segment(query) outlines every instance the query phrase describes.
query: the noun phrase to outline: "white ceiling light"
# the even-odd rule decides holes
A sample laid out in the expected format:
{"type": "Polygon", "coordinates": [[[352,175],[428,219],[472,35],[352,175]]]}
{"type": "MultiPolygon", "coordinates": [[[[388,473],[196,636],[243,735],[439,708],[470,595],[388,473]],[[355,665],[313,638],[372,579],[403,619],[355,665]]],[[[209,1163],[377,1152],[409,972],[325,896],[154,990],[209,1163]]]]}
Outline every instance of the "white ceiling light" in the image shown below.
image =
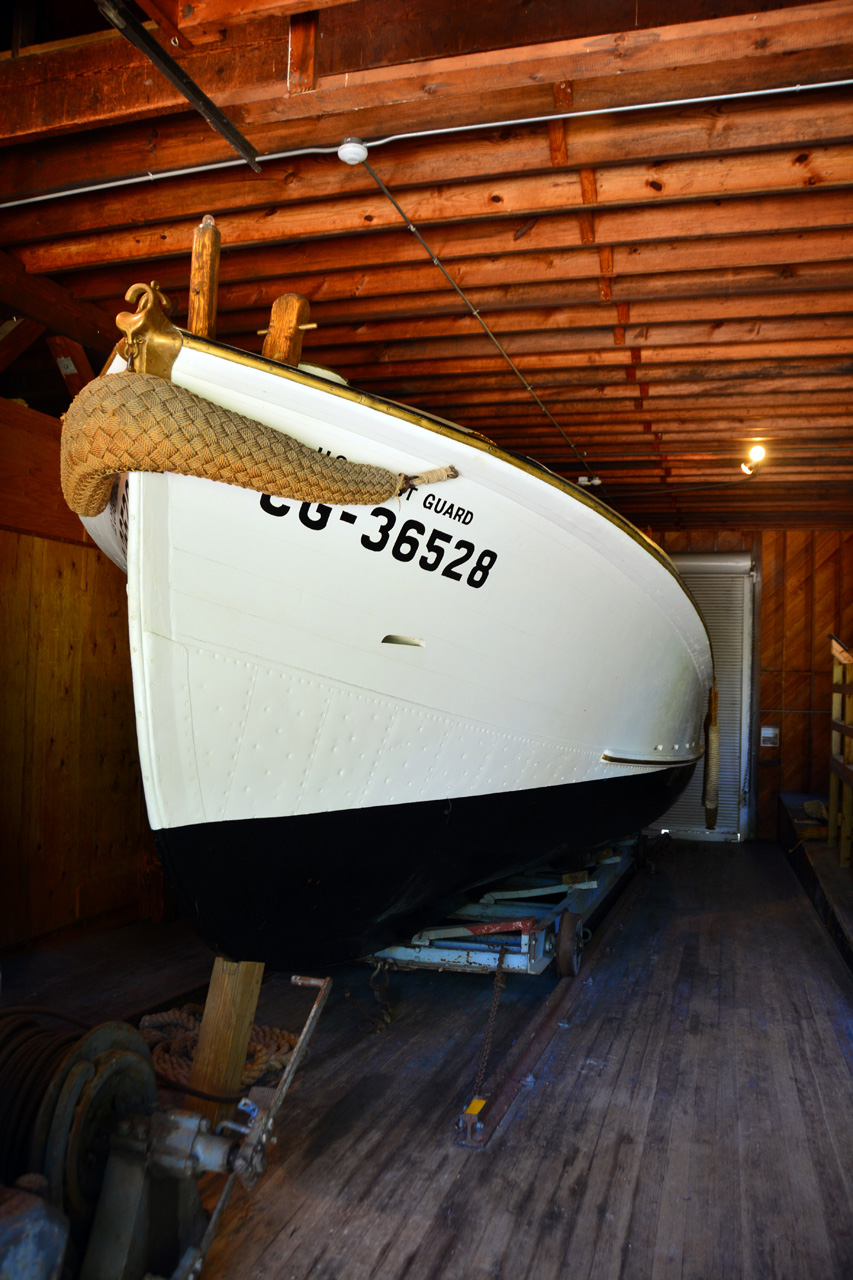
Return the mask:
{"type": "Polygon", "coordinates": [[[359,138],[346,138],[338,148],[337,153],[340,160],[349,165],[354,166],[365,161],[368,155],[368,149],[359,138]]]}

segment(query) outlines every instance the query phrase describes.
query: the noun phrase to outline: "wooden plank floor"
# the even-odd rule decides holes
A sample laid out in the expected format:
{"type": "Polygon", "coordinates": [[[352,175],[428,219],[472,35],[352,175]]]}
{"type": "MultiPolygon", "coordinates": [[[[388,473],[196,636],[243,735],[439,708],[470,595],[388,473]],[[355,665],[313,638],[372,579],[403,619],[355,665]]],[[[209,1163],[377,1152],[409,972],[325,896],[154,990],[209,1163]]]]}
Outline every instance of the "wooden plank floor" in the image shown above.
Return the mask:
{"type": "Polygon", "coordinates": [[[69,937],[55,936],[39,950],[34,947],[4,957],[0,963],[0,1007],[23,1004],[44,1006],[97,1023],[115,1019],[134,1021],[151,1008],[162,1008],[196,988],[208,986],[213,956],[183,919],[161,924],[139,922],[104,932],[69,937]]]}
{"type": "MultiPolygon", "coordinates": [[[[342,994],[347,983],[365,1008],[371,1003],[365,970],[340,974],[311,1058],[296,1079],[265,1177],[251,1197],[238,1193],[205,1267],[206,1280],[484,1280],[488,1277],[653,1280],[809,1280],[853,1277],[853,980],[831,945],[778,847],[676,844],[638,884],[634,908],[612,944],[580,977],[580,994],[515,1109],[485,1151],[454,1146],[454,1121],[470,1094],[490,997],[489,979],[455,975],[394,975],[390,986],[396,1021],[378,1036],[342,994]]],[[[497,1018],[496,1053],[506,1052],[555,980],[510,978],[497,1018]]],[[[275,977],[262,990],[260,1020],[298,1027],[306,998],[275,977]]]]}

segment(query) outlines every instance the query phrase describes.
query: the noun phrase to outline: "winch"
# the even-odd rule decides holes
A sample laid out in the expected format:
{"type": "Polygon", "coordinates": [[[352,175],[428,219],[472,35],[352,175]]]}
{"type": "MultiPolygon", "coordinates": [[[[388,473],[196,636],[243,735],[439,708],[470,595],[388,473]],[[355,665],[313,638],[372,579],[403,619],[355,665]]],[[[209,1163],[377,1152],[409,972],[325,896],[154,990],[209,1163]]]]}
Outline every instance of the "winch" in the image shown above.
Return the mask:
{"type": "Polygon", "coordinates": [[[238,1103],[238,1119],[225,1119],[215,1125],[196,1110],[161,1107],[152,1057],[141,1033],[126,1023],[108,1022],[79,1035],[56,1031],[45,1025],[47,1019],[78,1022],[31,1005],[0,1010],[0,1132],[4,1135],[0,1167],[0,1221],[0,1280],[177,1280],[197,1277],[237,1180],[251,1190],[265,1169],[274,1121],[327,998],[332,980],[294,977],[293,984],[318,988],[315,1001],[284,1071],[273,1088],[254,1088],[238,1103]],[[225,1177],[211,1213],[204,1208],[197,1181],[206,1173],[225,1177]]]}

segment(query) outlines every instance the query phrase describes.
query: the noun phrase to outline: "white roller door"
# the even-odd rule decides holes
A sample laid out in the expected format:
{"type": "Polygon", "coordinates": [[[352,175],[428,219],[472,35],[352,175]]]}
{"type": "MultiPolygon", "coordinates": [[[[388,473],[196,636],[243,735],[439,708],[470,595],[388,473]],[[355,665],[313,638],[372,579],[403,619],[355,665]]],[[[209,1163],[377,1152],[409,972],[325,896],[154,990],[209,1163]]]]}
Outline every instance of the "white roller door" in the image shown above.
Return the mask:
{"type": "Polygon", "coordinates": [[[718,693],[718,717],[720,728],[720,776],[717,827],[712,831],[707,830],[702,802],[703,766],[700,762],[690,784],[669,811],[654,824],[652,830],[666,829],[682,838],[740,840],[747,836],[750,745],[750,724],[755,574],[750,553],[720,553],[703,555],[676,555],[672,558],[702,612],[712,642],[718,693]]]}

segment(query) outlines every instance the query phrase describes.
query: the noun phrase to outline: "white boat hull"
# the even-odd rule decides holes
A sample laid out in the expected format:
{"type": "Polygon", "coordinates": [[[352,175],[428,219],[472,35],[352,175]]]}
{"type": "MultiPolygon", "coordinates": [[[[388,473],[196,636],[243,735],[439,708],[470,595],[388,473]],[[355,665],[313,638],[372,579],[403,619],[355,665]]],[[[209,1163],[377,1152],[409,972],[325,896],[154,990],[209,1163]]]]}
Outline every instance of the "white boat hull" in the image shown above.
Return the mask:
{"type": "MultiPolygon", "coordinates": [[[[305,881],[307,869],[312,831],[339,840],[360,826],[386,841],[397,828],[396,857],[406,862],[411,822],[467,803],[480,829],[491,830],[486,812],[508,815],[544,807],[569,814],[568,791],[579,787],[607,810],[606,795],[662,797],[664,809],[702,751],[702,725],[712,673],[708,639],[694,604],[662,553],[632,528],[572,486],[506,456],[480,437],[326,382],[188,338],[171,373],[174,382],[327,453],[409,474],[453,464],[460,476],[372,508],[308,505],[181,475],[132,474],[128,484],[128,600],[140,753],[149,817],[174,868],[194,843],[226,862],[229,833],[244,850],[261,831],[280,830],[285,842],[274,855],[305,881]]],[[[554,846],[554,819],[548,819],[538,840],[523,840],[524,856],[494,855],[494,873],[533,855],[531,844],[554,846]]],[[[372,914],[405,916],[413,895],[407,890],[372,914]]],[[[280,908],[289,914],[297,898],[292,883],[280,908]]],[[[417,857],[436,861],[435,838],[417,857]]],[[[609,826],[589,822],[589,840],[609,826]]],[[[475,878],[488,873],[478,855],[475,878]]]]}

